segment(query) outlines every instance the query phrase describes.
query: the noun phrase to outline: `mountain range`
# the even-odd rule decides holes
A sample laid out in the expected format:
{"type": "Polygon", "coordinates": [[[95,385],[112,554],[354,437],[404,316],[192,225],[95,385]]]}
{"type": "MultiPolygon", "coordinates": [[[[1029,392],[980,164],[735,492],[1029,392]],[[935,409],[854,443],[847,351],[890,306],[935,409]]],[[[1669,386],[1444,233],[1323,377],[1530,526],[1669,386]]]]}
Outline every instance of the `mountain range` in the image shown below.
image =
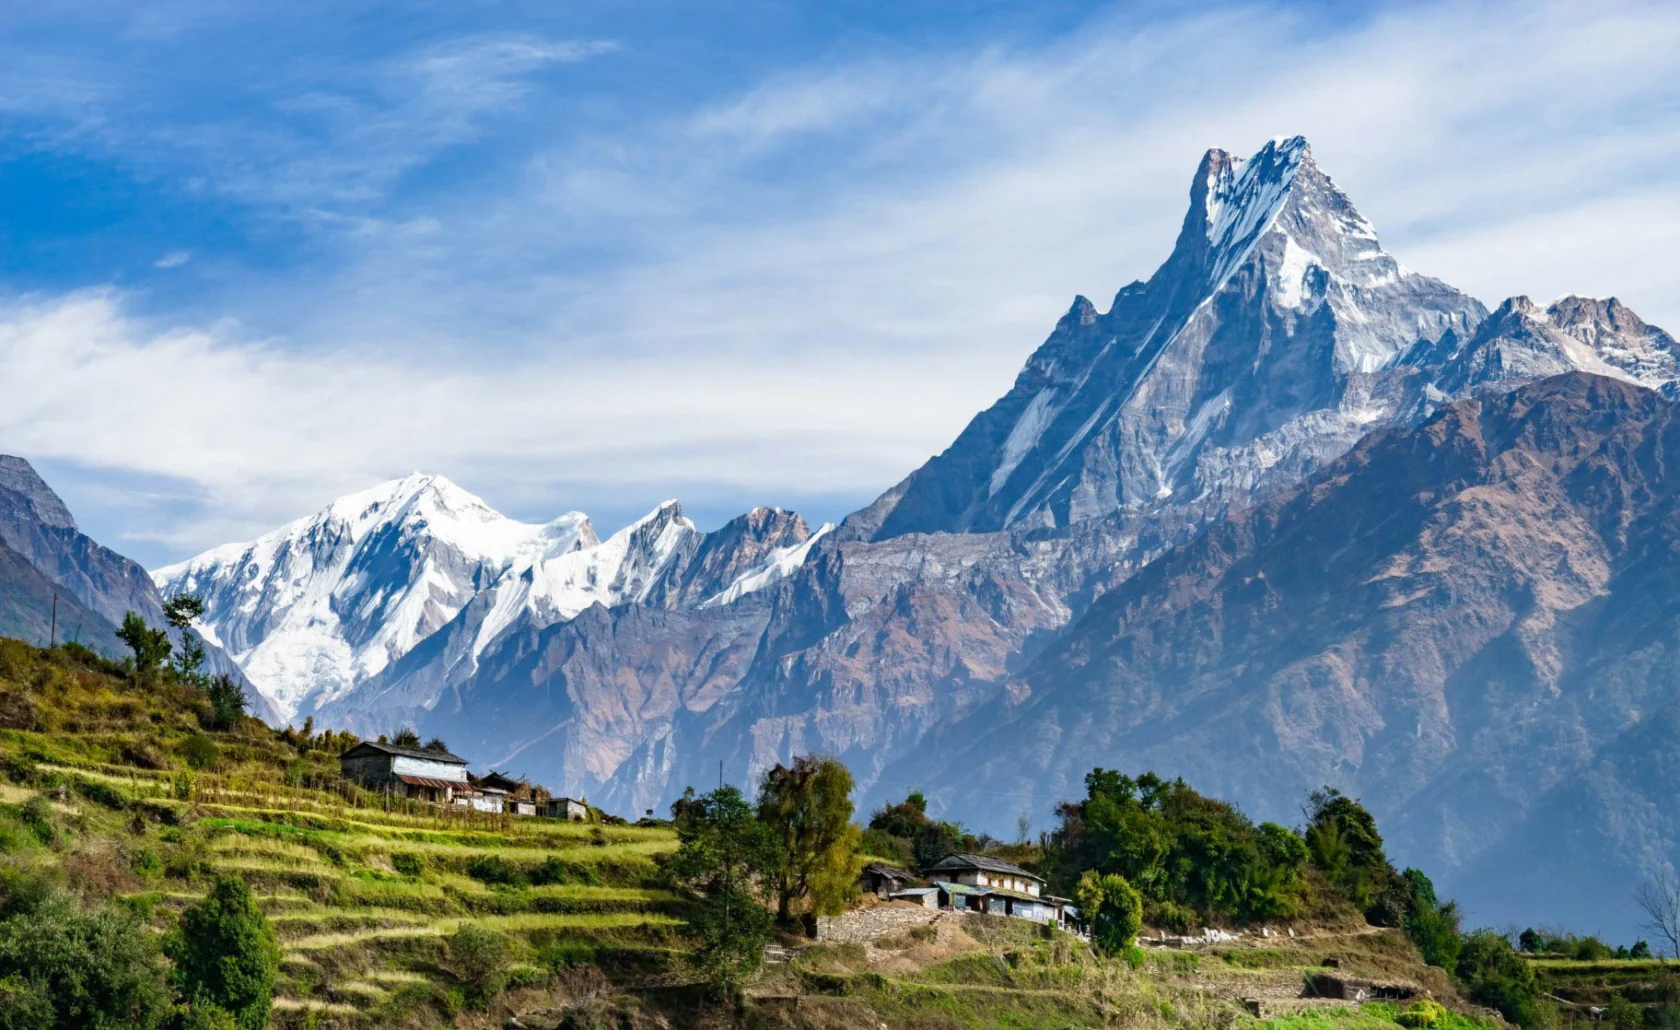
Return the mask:
{"type": "Polygon", "coordinates": [[[1363,796],[1394,834],[1394,852],[1469,890],[1473,914],[1526,912],[1611,931],[1631,917],[1615,879],[1676,861],[1678,827],[1646,815],[1661,803],[1637,771],[1678,694],[1663,666],[1664,449],[1680,365],[1674,341],[1614,300],[1510,298],[1494,308],[1400,264],[1299,138],[1273,140],[1249,159],[1209,150],[1191,180],[1188,211],[1169,257],[1149,279],[1123,286],[1105,312],[1078,297],[1002,398],[972,420],[947,449],[837,526],[813,530],[794,513],[762,507],[703,533],[670,501],[605,540],[575,511],[542,526],[509,520],[443,477],[416,475],[353,495],[249,543],[228,545],[152,574],[161,590],[206,597],[205,634],[236,660],[279,715],[377,733],[410,724],[476,759],[626,812],[652,809],[723,768],[740,783],[794,752],[833,752],[855,769],[866,805],[921,787],[945,814],[1000,832],[1023,813],[1040,822],[1092,764],[1179,774],[1265,818],[1291,820],[1305,791],[1328,781],[1363,796]],[[1642,829],[1538,858],[1529,848],[1557,829],[1562,816],[1642,829]],[[1605,870],[1593,889],[1548,894],[1576,852],[1605,870]],[[1499,864],[1522,860],[1530,876],[1502,877],[1499,864]]]}
{"type": "MultiPolygon", "coordinates": [[[[128,612],[136,612],[154,626],[164,626],[163,597],[150,575],[138,564],[83,535],[67,506],[24,458],[0,454],[0,634],[44,644],[54,640],[76,642],[113,657],[126,653],[115,632],[128,612]]],[[[260,691],[253,690],[237,663],[213,644],[207,647],[207,672],[228,674],[244,684],[252,713],[272,721],[281,717],[260,691]]]]}

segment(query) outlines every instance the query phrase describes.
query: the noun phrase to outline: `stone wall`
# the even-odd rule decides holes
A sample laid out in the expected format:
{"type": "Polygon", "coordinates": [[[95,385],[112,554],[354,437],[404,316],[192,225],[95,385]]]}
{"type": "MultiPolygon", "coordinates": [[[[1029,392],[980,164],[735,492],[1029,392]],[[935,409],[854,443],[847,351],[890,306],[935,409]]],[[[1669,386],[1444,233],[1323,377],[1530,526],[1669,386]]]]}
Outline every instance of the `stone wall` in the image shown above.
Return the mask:
{"type": "Polygon", "coordinates": [[[867,943],[890,935],[907,932],[911,929],[932,924],[942,916],[952,914],[907,904],[894,904],[851,910],[836,917],[819,917],[817,939],[826,943],[867,943]]]}

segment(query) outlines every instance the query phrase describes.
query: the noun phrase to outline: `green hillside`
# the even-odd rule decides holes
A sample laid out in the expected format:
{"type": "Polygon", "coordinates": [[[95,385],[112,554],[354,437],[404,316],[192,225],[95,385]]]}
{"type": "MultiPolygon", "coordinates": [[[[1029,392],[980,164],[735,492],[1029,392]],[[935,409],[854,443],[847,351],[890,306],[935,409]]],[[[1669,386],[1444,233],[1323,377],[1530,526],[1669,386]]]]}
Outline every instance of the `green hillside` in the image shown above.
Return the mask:
{"type": "MultiPolygon", "coordinates": [[[[781,935],[765,966],[727,1001],[698,981],[686,922],[698,909],[672,886],[663,864],[678,848],[677,834],[661,826],[582,824],[439,809],[363,791],[339,779],[337,757],[354,739],[334,732],[275,731],[250,718],[216,731],[217,713],[203,689],[163,671],[145,677],[76,646],[47,650],[0,639],[0,920],[48,892],[86,910],[139,921],[154,941],[165,941],[223,875],[247,884],[279,947],[270,1027],[492,1027],[514,1016],[530,1027],[915,1027],[920,1028],[1221,1027],[1366,1030],[1424,1023],[1395,1004],[1302,997],[1304,985],[1325,974],[1392,984],[1470,1012],[1444,971],[1425,966],[1406,932],[1371,928],[1345,905],[1312,907],[1286,932],[1186,950],[1147,949],[1104,958],[1078,937],[1019,920],[966,915],[856,943],[822,943],[781,935]],[[505,950],[491,976],[474,973],[471,939],[505,950]]],[[[0,963],[0,1028],[79,1025],[29,1021],[7,1002],[26,996],[0,963]]],[[[1443,1030],[1495,1024],[1499,1017],[1441,1012],[1432,1024],[1443,1030]]]]}

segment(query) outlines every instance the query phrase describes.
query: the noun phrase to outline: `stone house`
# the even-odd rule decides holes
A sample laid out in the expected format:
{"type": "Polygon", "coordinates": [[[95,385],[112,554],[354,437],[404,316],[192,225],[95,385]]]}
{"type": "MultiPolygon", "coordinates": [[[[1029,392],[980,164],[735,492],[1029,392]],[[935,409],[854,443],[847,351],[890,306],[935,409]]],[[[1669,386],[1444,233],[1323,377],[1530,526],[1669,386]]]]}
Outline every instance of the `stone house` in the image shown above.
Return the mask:
{"type": "Polygon", "coordinates": [[[457,791],[472,791],[464,759],[445,751],[430,751],[369,741],[363,741],[340,755],[341,776],[368,789],[445,805],[452,804],[457,791]]]}
{"type": "Polygon", "coordinates": [[[884,900],[903,890],[913,881],[914,877],[904,870],[882,864],[871,863],[861,870],[857,883],[862,893],[873,894],[884,900]]]}
{"type": "Polygon", "coordinates": [[[538,803],[537,812],[538,816],[576,822],[588,822],[588,807],[583,801],[562,797],[551,797],[538,803]]]}

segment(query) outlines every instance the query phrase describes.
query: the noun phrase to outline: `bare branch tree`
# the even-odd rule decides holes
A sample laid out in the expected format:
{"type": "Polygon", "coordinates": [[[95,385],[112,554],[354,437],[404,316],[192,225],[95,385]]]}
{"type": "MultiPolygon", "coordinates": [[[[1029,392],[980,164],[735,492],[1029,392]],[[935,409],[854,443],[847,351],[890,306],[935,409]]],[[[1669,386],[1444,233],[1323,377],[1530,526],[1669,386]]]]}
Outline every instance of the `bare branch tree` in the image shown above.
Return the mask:
{"type": "Polygon", "coordinates": [[[1646,916],[1645,926],[1654,936],[1667,941],[1670,955],[1680,958],[1680,878],[1671,870],[1665,870],[1635,888],[1634,900],[1646,916]]]}

